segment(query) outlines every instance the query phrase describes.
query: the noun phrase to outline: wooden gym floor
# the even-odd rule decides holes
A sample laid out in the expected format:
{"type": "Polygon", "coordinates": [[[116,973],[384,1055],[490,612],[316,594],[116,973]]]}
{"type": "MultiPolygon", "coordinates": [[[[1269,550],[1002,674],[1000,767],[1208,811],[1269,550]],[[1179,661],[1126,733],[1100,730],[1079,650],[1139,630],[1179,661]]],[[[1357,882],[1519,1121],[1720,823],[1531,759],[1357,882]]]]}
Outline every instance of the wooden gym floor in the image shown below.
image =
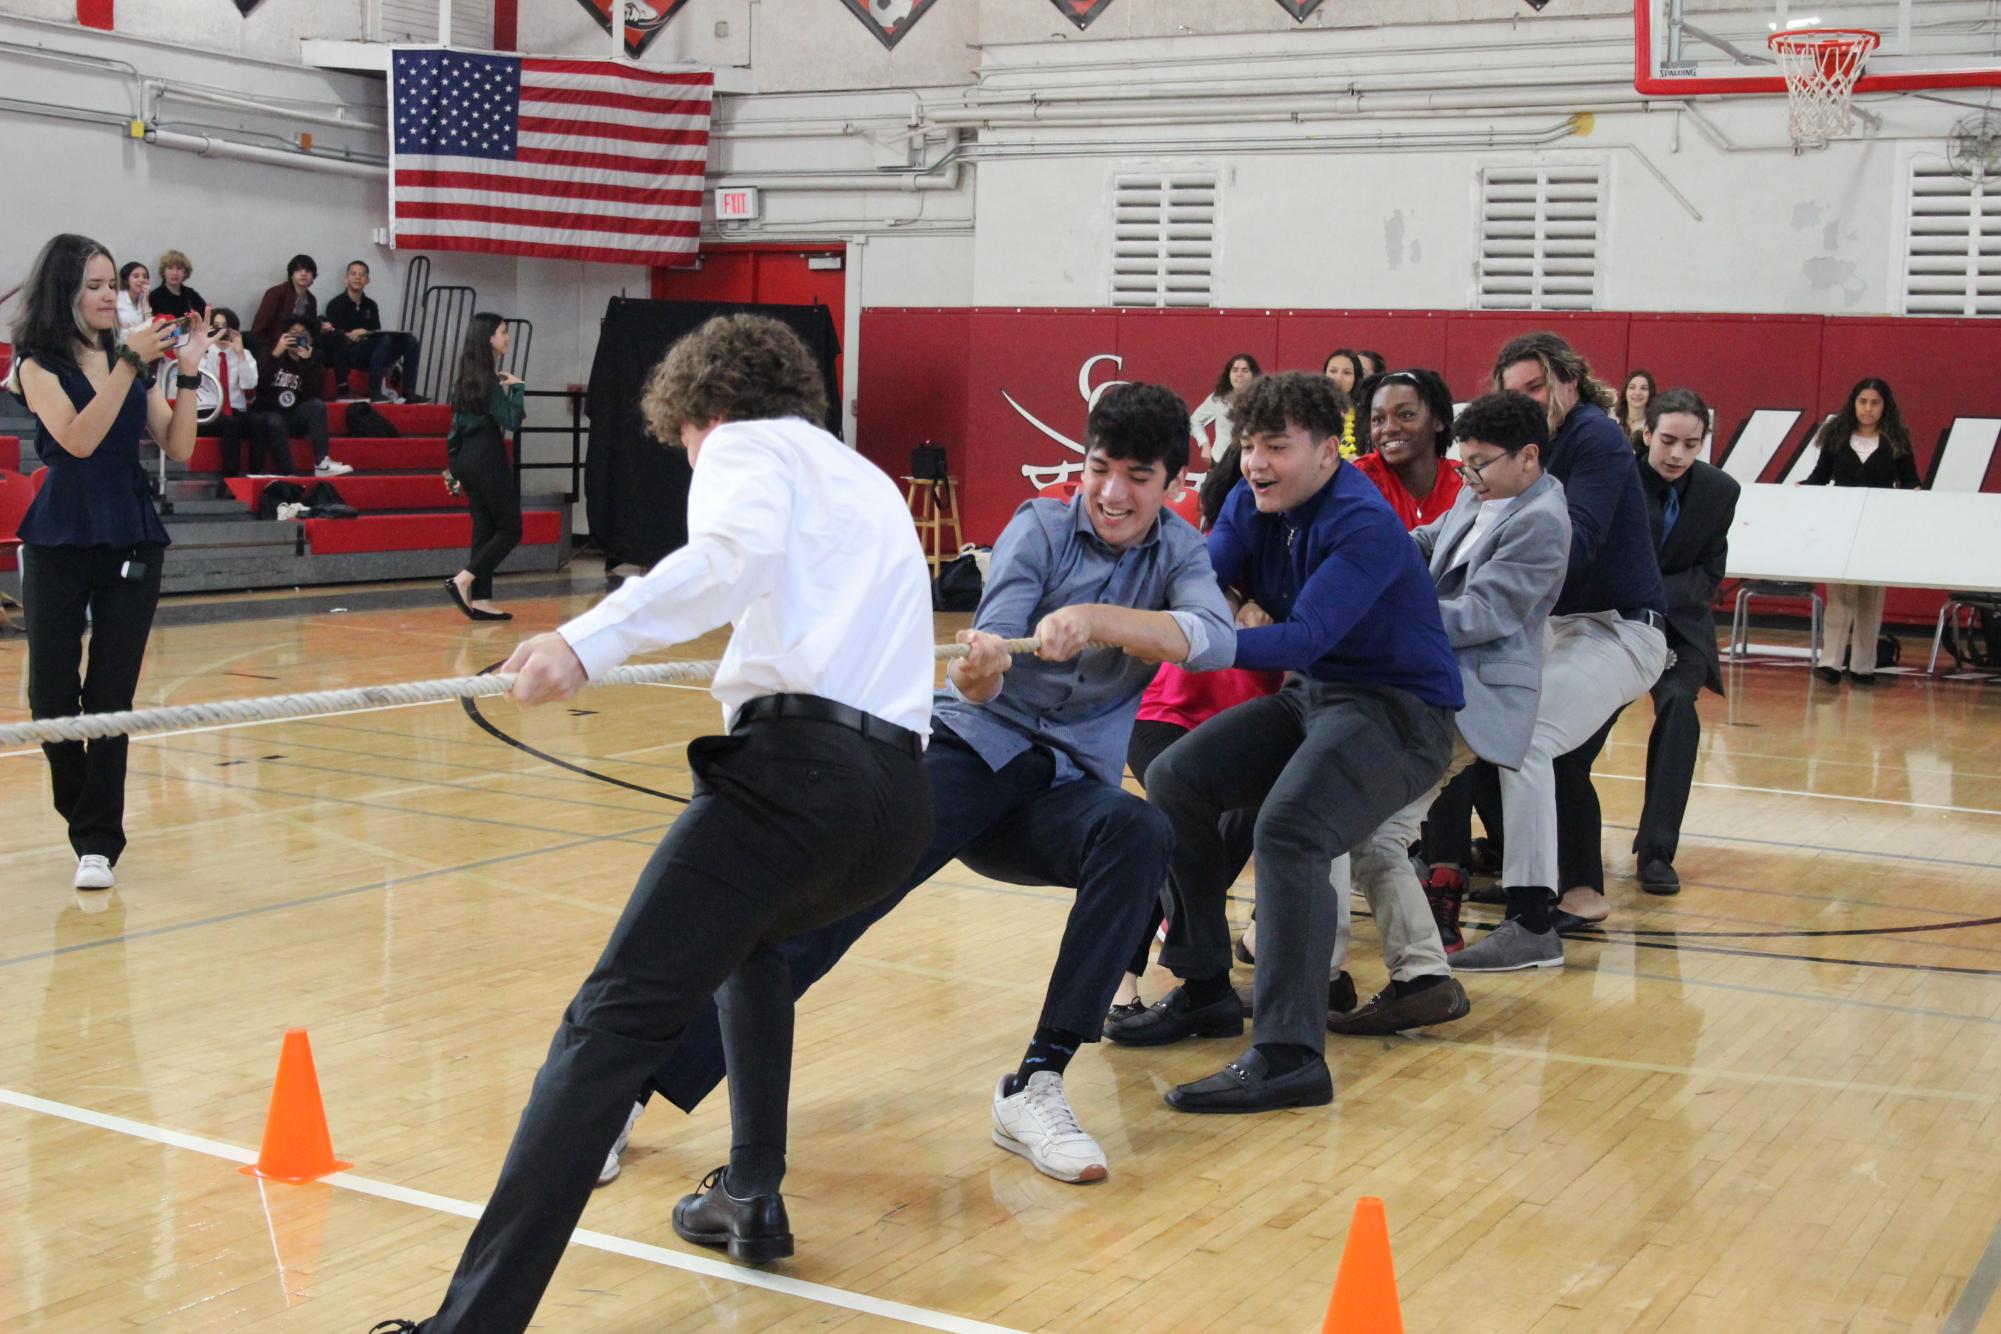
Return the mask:
{"type": "MultiPolygon", "coordinates": [[[[1796,662],[1739,671],[1730,702],[1704,697],[1704,749],[1673,901],[1643,897],[1626,877],[1649,710],[1629,711],[1600,767],[1616,916],[1604,942],[1573,941],[1562,973],[1471,979],[1472,1016],[1416,1039],[1330,1042],[1336,1105],[1260,1118],[1188,1118],[1165,1109],[1160,1092],[1235,1055],[1233,1043],[1080,1054],[1069,1079],[1078,1113],[1111,1155],[1112,1179],[1084,1189],[1054,1183],[988,1142],[989,1092],[1029,1034],[1068,895],[991,884],[954,865],[876,930],[802,1006],[788,1195],[801,1253],[765,1274],[732,1267],[672,1237],[668,1209],[728,1148],[724,1098],[688,1118],[658,1105],[638,1126],[623,1179],[595,1196],[537,1322],[548,1330],[1302,1330],[1318,1328],[1356,1196],[1384,1197],[1411,1331],[2001,1330],[2001,718],[2001,693],[1911,677],[1868,693],[1815,686],[1796,662]]],[[[700,690],[637,687],[524,716],[506,703],[428,706],[143,739],[132,746],[128,849],[116,891],[81,905],[36,755],[0,759],[0,1327],[10,1330],[348,1331],[433,1309],[496,1169],[558,1012],[592,961],[688,779],[681,748],[719,716],[700,690]],[[357,1166],[331,1183],[267,1187],[235,1170],[257,1146],[282,1029],[309,1028],[337,1152],[357,1166]]],[[[598,585],[582,575],[518,587],[513,625],[470,627],[436,595],[157,630],[141,704],[471,673],[588,604],[598,585]]],[[[0,640],[0,718],[25,717],[23,640],[0,640]]],[[[1366,921],[1357,953],[1365,993],[1382,980],[1366,921]]],[[[716,636],[675,656],[714,656],[716,636]]]]}

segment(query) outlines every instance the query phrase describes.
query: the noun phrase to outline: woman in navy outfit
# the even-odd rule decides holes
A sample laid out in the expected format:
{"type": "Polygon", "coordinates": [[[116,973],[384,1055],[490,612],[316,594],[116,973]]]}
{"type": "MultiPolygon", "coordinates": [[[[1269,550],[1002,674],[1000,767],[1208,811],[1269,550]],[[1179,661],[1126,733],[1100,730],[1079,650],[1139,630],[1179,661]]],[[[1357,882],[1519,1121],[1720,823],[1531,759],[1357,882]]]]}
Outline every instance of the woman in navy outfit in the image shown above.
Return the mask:
{"type": "MultiPolygon", "coordinates": [[[[171,459],[186,460],[194,449],[199,364],[209,342],[206,310],[184,323],[137,325],[117,344],[118,289],[115,263],[106,248],[83,236],[63,233],[45,245],[21,294],[21,312],[11,334],[17,355],[8,386],[36,418],[35,449],[48,474],[18,528],[23,545],[23,599],[28,621],[29,703],[34,719],[130,709],[160,588],[162,559],[167,542],[140,459],[140,436],[150,434],[171,459]],[[164,374],[178,373],[181,392],[170,406],[164,391],[164,374]],[[90,628],[87,670],[84,663],[84,632],[90,628]]],[[[64,817],[78,862],[74,883],[77,889],[108,889],[126,840],[123,824],[127,740],[118,738],[45,744],[56,810],[64,817]]]]}

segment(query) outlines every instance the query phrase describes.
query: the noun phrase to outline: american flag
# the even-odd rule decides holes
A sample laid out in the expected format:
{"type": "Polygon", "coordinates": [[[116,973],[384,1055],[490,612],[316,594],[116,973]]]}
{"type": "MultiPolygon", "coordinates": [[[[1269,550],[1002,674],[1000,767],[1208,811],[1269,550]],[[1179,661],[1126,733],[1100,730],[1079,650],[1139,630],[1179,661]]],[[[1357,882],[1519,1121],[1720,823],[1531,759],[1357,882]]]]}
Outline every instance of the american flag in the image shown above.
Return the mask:
{"type": "Polygon", "coordinates": [[[687,262],[697,250],[709,130],[712,74],[645,70],[609,60],[523,58],[435,49],[397,49],[393,56],[391,219],[396,246],[656,266],[687,262]]]}

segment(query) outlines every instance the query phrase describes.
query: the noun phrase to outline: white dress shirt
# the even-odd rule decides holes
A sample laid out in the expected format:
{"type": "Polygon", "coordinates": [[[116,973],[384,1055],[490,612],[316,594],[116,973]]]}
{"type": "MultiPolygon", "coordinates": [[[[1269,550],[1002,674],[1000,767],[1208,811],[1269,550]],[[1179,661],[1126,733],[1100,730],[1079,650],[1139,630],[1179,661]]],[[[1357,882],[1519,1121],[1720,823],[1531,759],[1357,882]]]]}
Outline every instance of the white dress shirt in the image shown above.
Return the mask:
{"type": "Polygon", "coordinates": [[[153,317],[149,306],[134,302],[129,292],[121,291],[117,299],[117,321],[120,342],[129,330],[150,322],[153,317]]]}
{"type": "MultiPolygon", "coordinates": [[[[251,392],[258,386],[257,362],[246,350],[239,346],[228,351],[229,382],[229,406],[232,412],[241,413],[248,410],[251,392]]],[[[221,363],[224,353],[220,346],[212,344],[202,357],[201,370],[221,382],[221,363]]]]}
{"type": "Polygon", "coordinates": [[[1513,504],[1518,497],[1483,500],[1475,514],[1474,521],[1454,549],[1451,560],[1447,566],[1448,570],[1468,562],[1481,539],[1513,504]]]}
{"type": "Polygon", "coordinates": [[[726,726],[751,698],[772,693],[804,693],[836,700],[928,737],[935,672],[929,572],[903,496],[883,472],[826,432],[798,418],[721,424],[701,444],[688,496],[689,543],[558,629],[594,680],[633,655],[685,642],[728,621],[735,629],[710,690],[723,705],[726,726]]]}

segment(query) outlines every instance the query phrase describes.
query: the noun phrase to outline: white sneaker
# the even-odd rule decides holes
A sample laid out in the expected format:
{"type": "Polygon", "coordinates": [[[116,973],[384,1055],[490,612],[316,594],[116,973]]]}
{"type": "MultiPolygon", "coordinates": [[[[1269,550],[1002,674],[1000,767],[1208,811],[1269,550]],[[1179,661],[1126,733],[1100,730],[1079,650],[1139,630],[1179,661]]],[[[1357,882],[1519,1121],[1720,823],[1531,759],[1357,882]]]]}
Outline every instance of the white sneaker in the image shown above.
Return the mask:
{"type": "Polygon", "coordinates": [[[115,876],[107,857],[97,854],[86,854],[79,857],[73,885],[77,889],[103,890],[112,888],[115,883],[115,876]]]}
{"type": "Polygon", "coordinates": [[[328,458],[319,461],[314,468],[315,475],[324,476],[333,476],[349,474],[354,470],[350,465],[328,458]]]}
{"type": "Polygon", "coordinates": [[[1103,1180],[1109,1175],[1106,1159],[1098,1143],[1081,1128],[1066,1098],[1062,1076],[1045,1070],[1032,1075],[1023,1090],[1011,1096],[1005,1094],[1009,1076],[1003,1076],[996,1087],[993,1106],[993,1140],[998,1146],[1029,1159],[1040,1172],[1064,1182],[1081,1183],[1103,1180]]]}
{"type": "Polygon", "coordinates": [[[630,1112],[626,1122],[610,1150],[596,1181],[596,1186],[604,1186],[617,1179],[622,1170],[621,1156],[627,1148],[632,1130],[643,1110],[643,1104],[635,1103],[630,1112]]]}

